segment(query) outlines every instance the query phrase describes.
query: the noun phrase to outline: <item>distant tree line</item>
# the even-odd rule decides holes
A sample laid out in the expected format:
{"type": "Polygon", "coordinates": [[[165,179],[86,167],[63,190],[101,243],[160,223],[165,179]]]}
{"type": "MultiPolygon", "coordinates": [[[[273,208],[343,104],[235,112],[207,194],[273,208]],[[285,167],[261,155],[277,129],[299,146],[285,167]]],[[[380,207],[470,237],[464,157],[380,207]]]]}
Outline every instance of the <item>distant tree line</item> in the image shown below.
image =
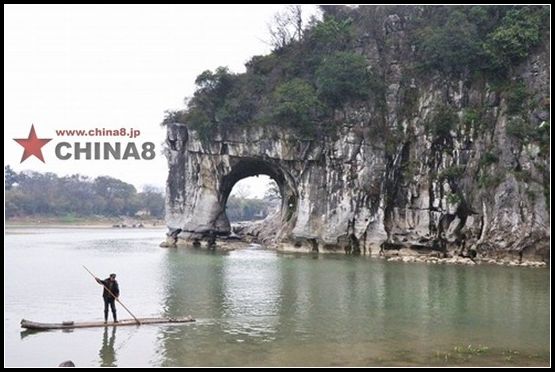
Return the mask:
{"type": "Polygon", "coordinates": [[[243,221],[250,221],[263,219],[268,216],[269,213],[277,207],[277,203],[266,198],[262,199],[247,198],[245,197],[230,196],[226,205],[226,213],[230,222],[243,221]]]}
{"type": "Polygon", "coordinates": [[[230,222],[247,221],[251,221],[264,219],[270,214],[279,208],[281,201],[281,197],[279,188],[276,182],[270,182],[262,199],[249,197],[250,192],[248,188],[243,188],[243,186],[239,184],[235,185],[232,193],[229,197],[225,206],[226,214],[230,222]]]}
{"type": "Polygon", "coordinates": [[[123,216],[134,216],[138,214],[149,215],[156,218],[162,218],[164,214],[164,196],[162,192],[153,187],[146,187],[139,193],[133,185],[111,177],[103,176],[93,179],[77,174],[70,176],[60,177],[53,173],[23,172],[16,172],[8,166],[5,166],[5,218],[20,216],[65,216],[70,215],[86,217],[91,216],[104,216],[108,217],[123,216]]]}

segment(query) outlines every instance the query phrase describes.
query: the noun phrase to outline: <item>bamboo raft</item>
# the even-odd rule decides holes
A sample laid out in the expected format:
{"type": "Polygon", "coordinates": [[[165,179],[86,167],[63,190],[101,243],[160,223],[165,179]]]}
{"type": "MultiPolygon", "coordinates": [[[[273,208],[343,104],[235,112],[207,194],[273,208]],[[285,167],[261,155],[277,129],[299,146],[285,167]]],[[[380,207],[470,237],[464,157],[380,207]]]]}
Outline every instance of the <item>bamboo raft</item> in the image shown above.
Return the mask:
{"type": "MultiPolygon", "coordinates": [[[[106,323],[102,321],[90,322],[81,322],[65,321],[61,323],[43,323],[31,321],[22,318],[20,327],[32,330],[41,330],[64,329],[86,328],[116,326],[126,326],[139,325],[135,319],[127,319],[121,320],[117,323],[111,322],[106,323]]],[[[189,316],[188,317],[174,318],[139,318],[140,325],[149,324],[162,324],[185,323],[193,322],[196,320],[189,316]]]]}

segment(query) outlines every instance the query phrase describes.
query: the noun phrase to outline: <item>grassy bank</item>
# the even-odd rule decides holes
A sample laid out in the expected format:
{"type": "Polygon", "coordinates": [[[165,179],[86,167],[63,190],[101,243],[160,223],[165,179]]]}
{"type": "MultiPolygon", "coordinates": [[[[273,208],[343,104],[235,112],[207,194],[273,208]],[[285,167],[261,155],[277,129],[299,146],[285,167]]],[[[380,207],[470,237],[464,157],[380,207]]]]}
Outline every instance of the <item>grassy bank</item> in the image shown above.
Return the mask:
{"type": "Polygon", "coordinates": [[[90,216],[86,217],[70,216],[28,216],[24,217],[11,217],[5,221],[7,226],[75,226],[100,227],[139,228],[137,227],[150,228],[154,227],[157,228],[164,227],[166,223],[161,219],[138,218],[90,216]]]}

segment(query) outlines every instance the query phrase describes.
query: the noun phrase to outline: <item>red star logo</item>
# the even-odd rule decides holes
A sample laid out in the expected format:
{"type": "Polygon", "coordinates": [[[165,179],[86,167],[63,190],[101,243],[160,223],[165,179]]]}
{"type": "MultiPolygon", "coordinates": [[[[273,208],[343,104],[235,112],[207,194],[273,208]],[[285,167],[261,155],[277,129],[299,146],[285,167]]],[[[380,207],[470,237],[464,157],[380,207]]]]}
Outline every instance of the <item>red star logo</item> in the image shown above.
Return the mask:
{"type": "Polygon", "coordinates": [[[37,136],[33,125],[32,126],[28,138],[18,139],[13,139],[24,148],[24,152],[21,161],[22,162],[32,155],[36,157],[44,163],[45,162],[41,151],[41,148],[51,140],[46,138],[40,139],[37,136]]]}

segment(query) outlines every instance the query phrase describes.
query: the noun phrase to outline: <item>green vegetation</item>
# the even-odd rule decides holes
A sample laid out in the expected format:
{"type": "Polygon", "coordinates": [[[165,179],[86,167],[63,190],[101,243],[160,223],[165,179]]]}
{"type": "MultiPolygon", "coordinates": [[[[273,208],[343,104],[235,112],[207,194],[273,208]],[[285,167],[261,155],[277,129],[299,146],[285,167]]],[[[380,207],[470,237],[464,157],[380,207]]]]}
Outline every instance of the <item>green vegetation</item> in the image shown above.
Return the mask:
{"type": "Polygon", "coordinates": [[[529,53],[530,49],[538,45],[542,37],[542,30],[548,26],[549,18],[549,8],[544,6],[521,6],[508,11],[497,27],[488,35],[484,47],[489,55],[492,63],[499,67],[509,68],[513,64],[518,62],[525,58],[529,53]]]}
{"type": "Polygon", "coordinates": [[[453,349],[454,352],[460,354],[478,355],[486,352],[490,349],[486,346],[480,345],[475,346],[468,344],[470,345],[462,346],[455,346],[453,349]]]}
{"type": "Polygon", "coordinates": [[[315,24],[313,28],[308,30],[307,33],[309,34],[310,42],[314,44],[314,48],[322,51],[323,52],[329,52],[349,45],[355,37],[351,18],[343,19],[339,19],[339,20],[332,16],[324,17],[324,20],[315,24]]]}
{"type": "MultiPolygon", "coordinates": [[[[505,85],[504,90],[507,106],[507,113],[509,117],[506,128],[506,133],[517,141],[518,145],[522,148],[523,146],[532,143],[540,145],[541,155],[545,157],[549,155],[550,129],[549,122],[544,121],[538,124],[531,122],[528,113],[543,103],[536,101],[535,103],[531,95],[527,90],[525,83],[521,80],[517,80],[505,85]]],[[[548,110],[550,106],[544,102],[543,109],[548,110]]]]}
{"type": "Polygon", "coordinates": [[[310,133],[315,126],[315,120],[320,105],[314,89],[308,82],[300,79],[294,79],[278,86],[274,92],[272,99],[273,100],[271,121],[282,126],[289,126],[293,124],[299,125],[300,129],[304,132],[310,133]]]}
{"type": "Polygon", "coordinates": [[[483,172],[478,178],[478,186],[481,188],[485,188],[487,189],[494,188],[501,184],[501,183],[504,179],[505,175],[498,172],[491,174],[483,172]]]}
{"type": "Polygon", "coordinates": [[[418,113],[418,89],[405,79],[402,82],[400,91],[401,95],[401,102],[398,114],[400,118],[405,119],[409,119],[415,117],[418,113]]]}
{"type": "Polygon", "coordinates": [[[448,203],[452,205],[456,205],[462,202],[463,200],[463,199],[461,195],[457,193],[449,193],[446,198],[447,202],[448,203]]]}
{"type": "Polygon", "coordinates": [[[517,140],[524,141],[528,136],[529,131],[531,130],[530,126],[528,122],[519,117],[516,117],[509,120],[507,124],[506,131],[507,134],[517,139],[517,140]]]}
{"type": "Polygon", "coordinates": [[[526,170],[516,170],[518,171],[514,171],[513,173],[515,177],[518,181],[526,183],[530,183],[534,181],[534,180],[530,171],[526,170]]]}
{"type": "Polygon", "coordinates": [[[453,165],[446,168],[441,172],[438,175],[438,180],[441,181],[446,180],[450,182],[454,182],[458,181],[459,178],[463,176],[465,170],[464,166],[457,165],[453,165]]]}
{"type": "MultiPolygon", "coordinates": [[[[197,89],[193,97],[189,102],[188,107],[188,111],[183,113],[181,118],[200,134],[202,138],[207,138],[213,130],[217,127],[222,115],[222,111],[226,102],[226,98],[232,89],[233,75],[229,73],[228,69],[220,66],[215,72],[205,71],[196,78],[195,82],[197,89]]],[[[180,117],[179,115],[170,113],[170,117],[180,117]]]]}
{"type": "Polygon", "coordinates": [[[69,221],[73,220],[77,217],[100,216],[112,217],[117,216],[134,216],[139,212],[153,217],[160,218],[164,216],[164,197],[162,193],[151,187],[146,187],[144,191],[138,193],[134,186],[117,179],[109,177],[98,177],[93,180],[87,177],[79,175],[60,177],[52,173],[22,172],[16,173],[7,165],[5,171],[5,210],[6,218],[32,216],[60,216],[69,221]]]}
{"type": "Polygon", "coordinates": [[[276,203],[266,198],[262,199],[258,199],[234,196],[231,196],[228,200],[226,206],[226,215],[231,222],[240,221],[247,221],[263,219],[276,207],[276,203]]]}
{"type": "Polygon", "coordinates": [[[517,115],[522,113],[527,106],[526,103],[527,103],[528,95],[525,84],[521,80],[511,83],[506,91],[507,113],[510,115],[517,115]]]}
{"type": "Polygon", "coordinates": [[[506,128],[506,133],[517,141],[521,146],[536,142],[540,148],[540,154],[543,156],[549,156],[550,130],[550,122],[542,122],[538,127],[529,121],[524,119],[520,116],[516,117],[512,117],[508,122],[506,128]]]}
{"type": "Polygon", "coordinates": [[[480,163],[479,161],[480,166],[487,166],[498,163],[499,159],[497,155],[494,153],[487,151],[489,152],[484,153],[480,159],[480,163]]]}
{"type": "Polygon", "coordinates": [[[455,124],[459,121],[459,119],[454,109],[446,105],[442,105],[435,108],[430,119],[426,123],[426,127],[429,133],[436,139],[443,139],[451,137],[451,131],[455,128],[455,124]]]}
{"type": "Polygon", "coordinates": [[[474,108],[475,107],[470,107],[463,110],[462,118],[462,122],[466,131],[469,131],[470,129],[474,129],[474,137],[481,135],[487,127],[486,121],[484,113],[484,109],[474,108]]]}
{"type": "MultiPolygon", "coordinates": [[[[295,24],[295,37],[281,38],[273,53],[267,56],[255,56],[246,64],[247,74],[231,74],[226,67],[220,67],[214,71],[204,71],[196,80],[197,89],[184,111],[168,112],[162,124],[177,122],[186,123],[200,134],[201,139],[208,139],[213,132],[236,126],[276,125],[292,129],[302,136],[317,136],[321,127],[329,127],[334,118],[334,112],[352,102],[366,102],[374,90],[380,90],[379,80],[368,72],[368,62],[364,56],[351,52],[355,38],[352,18],[347,17],[340,20],[326,13],[322,21],[313,21],[301,33],[295,24]],[[284,45],[283,40],[289,40],[284,45]]],[[[286,32],[288,24],[280,24],[276,29],[286,32]]]]}
{"type": "Polygon", "coordinates": [[[501,170],[497,167],[489,167],[499,162],[499,158],[497,154],[490,151],[486,151],[481,157],[478,164],[478,170],[476,174],[476,178],[479,188],[494,188],[498,186],[504,180],[505,176],[505,171],[501,170]]]}
{"type": "MultiPolygon", "coordinates": [[[[72,223],[89,218],[93,220],[97,217],[118,217],[125,216],[164,218],[165,199],[162,192],[152,187],[144,187],[143,192],[137,192],[136,188],[132,185],[111,177],[98,177],[94,179],[79,175],[60,177],[52,173],[24,172],[16,172],[6,165],[5,170],[5,208],[6,218],[17,217],[51,217],[62,223],[72,223]]],[[[242,196],[231,196],[226,205],[226,212],[230,221],[245,221],[265,218],[271,210],[279,204],[279,190],[276,186],[265,195],[264,199],[253,199],[242,196]]]]}
{"type": "MultiPolygon", "coordinates": [[[[289,129],[306,138],[333,134],[337,127],[337,111],[355,105],[364,107],[384,117],[385,83],[381,75],[383,66],[370,65],[363,47],[365,38],[377,36],[378,49],[390,45],[392,38],[382,40],[378,37],[382,31],[383,15],[373,7],[322,6],[323,16],[321,20],[312,19],[304,28],[300,8],[294,7],[276,17],[271,34],[275,49],[270,55],[253,57],[246,65],[247,71],[243,74],[234,74],[224,67],[201,73],[196,80],[197,89],[184,111],[168,113],[163,123],[179,122],[185,123],[198,132],[202,139],[208,139],[215,132],[237,127],[275,125],[289,129]]],[[[510,115],[520,113],[527,108],[528,95],[522,82],[507,83],[511,68],[541,44],[549,26],[549,6],[423,6],[405,16],[400,8],[394,11],[402,16],[404,30],[414,47],[415,65],[410,59],[403,70],[404,77],[401,86],[401,106],[398,114],[401,119],[411,119],[418,100],[418,88],[409,81],[439,72],[446,77],[459,77],[497,83],[506,98],[510,115]]],[[[436,110],[434,117],[428,124],[429,131],[439,142],[445,142],[458,119],[448,104],[436,110]]],[[[471,108],[461,118],[466,127],[480,129],[485,123],[483,112],[478,108],[471,108]]]]}
{"type": "Polygon", "coordinates": [[[463,9],[457,9],[452,11],[443,19],[439,19],[437,23],[428,24],[427,19],[421,19],[422,26],[417,28],[415,35],[420,59],[420,67],[425,70],[436,69],[446,73],[460,73],[472,66],[477,64],[482,52],[480,42],[480,36],[477,25],[471,20],[469,14],[463,9]]]}
{"type": "Polygon", "coordinates": [[[537,197],[535,192],[533,190],[527,189],[524,191],[526,195],[531,201],[535,201],[537,197]]]}
{"type": "Polygon", "coordinates": [[[546,201],[546,206],[549,211],[550,205],[550,186],[551,182],[550,173],[550,168],[548,167],[544,164],[538,164],[536,168],[540,171],[542,178],[543,193],[546,201]]]}
{"type": "Polygon", "coordinates": [[[549,8],[545,6],[445,6],[443,7],[426,7],[416,23],[414,38],[420,63],[420,67],[423,71],[438,70],[445,74],[457,74],[479,70],[493,77],[505,76],[508,69],[526,57],[532,49],[541,42],[543,29],[549,27],[549,8]]]}
{"type": "Polygon", "coordinates": [[[318,95],[322,101],[326,103],[328,107],[335,109],[343,107],[346,103],[350,102],[363,100],[368,98],[371,83],[370,76],[367,70],[367,61],[363,56],[348,52],[338,52],[326,58],[325,58],[316,71],[316,85],[318,88],[318,95]]]}
{"type": "Polygon", "coordinates": [[[442,350],[435,350],[430,356],[429,360],[433,361],[431,365],[460,367],[467,366],[494,365],[523,366],[546,365],[546,355],[534,354],[511,349],[505,349],[497,347],[490,347],[482,345],[458,345],[453,347],[449,346],[445,346],[442,350]]]}

